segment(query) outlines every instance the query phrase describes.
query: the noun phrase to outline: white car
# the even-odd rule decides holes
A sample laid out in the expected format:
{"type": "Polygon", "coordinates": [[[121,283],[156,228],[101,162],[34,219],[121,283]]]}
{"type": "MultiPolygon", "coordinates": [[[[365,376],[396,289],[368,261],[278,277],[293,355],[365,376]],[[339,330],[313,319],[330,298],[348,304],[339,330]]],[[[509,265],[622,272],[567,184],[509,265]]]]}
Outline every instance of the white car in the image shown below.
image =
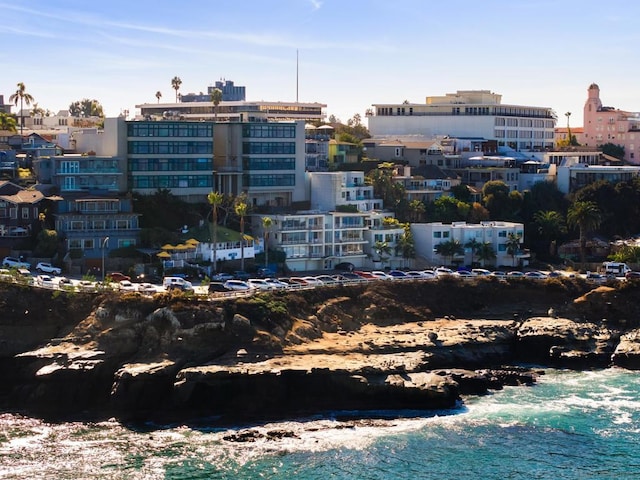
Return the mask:
{"type": "Polygon", "coordinates": [[[275,290],[277,287],[271,283],[264,279],[249,279],[246,283],[252,287],[261,290],[275,290]]]}
{"type": "Polygon", "coordinates": [[[74,287],[73,282],[69,279],[67,277],[61,276],[63,277],[58,277],[54,278],[54,282],[58,287],[60,289],[73,289],[74,287]]]}
{"type": "Polygon", "coordinates": [[[450,269],[445,267],[439,267],[434,270],[434,271],[437,277],[444,276],[452,275],[454,274],[453,270],[450,269]]]}
{"type": "Polygon", "coordinates": [[[224,285],[227,289],[237,291],[245,291],[247,292],[252,290],[256,287],[253,287],[246,282],[245,281],[237,280],[229,280],[225,282],[224,281],[224,285]]]}
{"type": "Polygon", "coordinates": [[[25,269],[30,270],[31,266],[28,262],[25,262],[17,258],[8,256],[3,259],[2,264],[3,267],[8,268],[25,269]]]}
{"type": "Polygon", "coordinates": [[[51,263],[43,262],[39,262],[36,266],[36,271],[39,273],[43,273],[55,275],[60,275],[61,273],[61,269],[52,265],[51,263]]]}
{"type": "Polygon", "coordinates": [[[42,274],[43,275],[38,275],[35,280],[35,284],[41,287],[48,288],[55,288],[54,280],[53,279],[50,275],[42,274]]]}
{"type": "Polygon", "coordinates": [[[95,292],[97,288],[96,283],[88,280],[80,280],[77,285],[78,289],[78,290],[86,292],[95,292]]]}
{"type": "Polygon", "coordinates": [[[393,280],[392,276],[383,271],[372,271],[371,274],[374,278],[374,279],[381,280],[393,280]]]}
{"type": "Polygon", "coordinates": [[[474,268],[476,269],[472,269],[471,272],[472,273],[477,276],[487,276],[491,275],[491,271],[490,271],[486,269],[478,268],[474,268]]]}
{"type": "Polygon", "coordinates": [[[141,283],[137,285],[137,291],[141,293],[151,294],[156,293],[157,293],[157,287],[149,283],[144,282],[146,283],[141,283]]]}
{"type": "Polygon", "coordinates": [[[265,279],[264,279],[267,283],[271,285],[276,289],[285,289],[289,287],[289,285],[275,278],[267,278],[265,279]]]}
{"type": "Polygon", "coordinates": [[[121,280],[118,285],[119,290],[124,291],[136,291],[137,289],[136,287],[131,281],[127,280],[121,280]]]}

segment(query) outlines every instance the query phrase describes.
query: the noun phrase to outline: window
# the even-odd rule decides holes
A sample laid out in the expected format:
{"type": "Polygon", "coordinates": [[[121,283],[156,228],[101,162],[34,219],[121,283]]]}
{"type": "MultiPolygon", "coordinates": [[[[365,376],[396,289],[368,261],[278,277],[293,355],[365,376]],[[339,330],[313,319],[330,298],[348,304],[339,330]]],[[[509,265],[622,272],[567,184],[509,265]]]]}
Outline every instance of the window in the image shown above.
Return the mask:
{"type": "Polygon", "coordinates": [[[436,238],[442,238],[442,232],[438,231],[434,231],[433,233],[433,237],[436,238]]]}
{"type": "Polygon", "coordinates": [[[499,244],[498,247],[498,251],[501,252],[505,252],[506,250],[506,244],[499,244]]]}
{"type": "Polygon", "coordinates": [[[446,231],[444,231],[443,234],[443,238],[449,238],[450,234],[450,232],[446,231]]]}
{"type": "Polygon", "coordinates": [[[507,234],[507,232],[505,231],[499,231],[498,233],[498,237],[502,238],[506,238],[507,234]]]}

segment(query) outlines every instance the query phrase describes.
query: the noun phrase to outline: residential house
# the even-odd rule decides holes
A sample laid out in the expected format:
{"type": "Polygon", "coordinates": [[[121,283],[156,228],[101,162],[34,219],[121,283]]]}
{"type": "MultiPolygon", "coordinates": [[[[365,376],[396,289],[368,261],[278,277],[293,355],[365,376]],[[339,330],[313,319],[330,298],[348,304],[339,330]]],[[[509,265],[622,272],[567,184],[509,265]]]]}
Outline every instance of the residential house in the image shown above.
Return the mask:
{"type": "Polygon", "coordinates": [[[443,196],[451,196],[450,192],[451,188],[461,184],[461,180],[458,174],[451,170],[445,170],[433,165],[425,165],[415,168],[408,166],[397,166],[395,171],[394,180],[405,188],[405,196],[408,202],[418,200],[429,203],[443,196]]]}
{"type": "Polygon", "coordinates": [[[360,149],[356,144],[348,142],[344,142],[333,139],[329,141],[329,162],[334,165],[348,163],[357,163],[359,159],[360,149]]]}
{"type": "Polygon", "coordinates": [[[7,254],[10,249],[16,245],[18,241],[26,237],[30,236],[40,221],[40,213],[44,210],[45,198],[43,193],[32,188],[28,190],[8,181],[0,181],[0,246],[7,254]]]}
{"type": "Polygon", "coordinates": [[[365,184],[364,172],[358,171],[340,171],[338,172],[311,172],[307,174],[310,181],[311,193],[311,205],[314,209],[326,211],[334,210],[339,206],[351,205],[358,211],[363,212],[383,209],[383,203],[381,199],[374,198],[373,186],[365,184]]]}

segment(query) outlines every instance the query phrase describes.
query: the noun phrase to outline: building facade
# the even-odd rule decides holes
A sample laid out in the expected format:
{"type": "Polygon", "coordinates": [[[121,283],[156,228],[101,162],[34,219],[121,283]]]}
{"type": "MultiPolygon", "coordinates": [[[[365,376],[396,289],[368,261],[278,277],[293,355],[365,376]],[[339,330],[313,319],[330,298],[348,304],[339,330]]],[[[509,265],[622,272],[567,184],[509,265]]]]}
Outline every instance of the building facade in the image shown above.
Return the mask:
{"type": "Polygon", "coordinates": [[[310,180],[311,194],[311,206],[315,209],[326,211],[334,210],[339,206],[351,205],[360,212],[374,211],[383,209],[383,200],[374,198],[373,186],[365,184],[364,172],[354,171],[344,171],[340,172],[309,172],[308,176],[310,180]]]}
{"type": "Polygon", "coordinates": [[[629,163],[640,164],[640,113],[620,110],[613,107],[603,106],[600,97],[600,90],[598,85],[594,83],[588,87],[588,97],[585,103],[583,118],[583,144],[590,147],[599,147],[605,144],[610,143],[624,147],[624,160],[629,163]]]}
{"type": "Polygon", "coordinates": [[[222,92],[222,101],[226,102],[235,101],[245,101],[246,97],[246,86],[236,86],[233,81],[227,80],[222,80],[220,81],[216,81],[213,86],[208,86],[206,95],[201,92],[200,94],[195,94],[191,93],[182,95],[180,98],[182,102],[210,102],[213,90],[218,89],[222,92]]]}
{"type": "Polygon", "coordinates": [[[457,137],[480,137],[488,141],[495,141],[501,147],[517,151],[541,151],[554,148],[554,130],[556,123],[556,116],[551,108],[502,104],[501,95],[485,90],[464,90],[442,96],[427,97],[425,104],[406,103],[396,104],[374,104],[375,115],[367,117],[371,136],[418,135],[433,138],[438,135],[457,137]]]}
{"type": "MultiPolygon", "coordinates": [[[[509,266],[514,267],[526,265],[530,256],[528,251],[519,248],[511,254],[508,247],[508,242],[510,234],[518,238],[521,246],[524,241],[524,224],[504,221],[489,221],[478,224],[468,224],[464,222],[454,222],[450,224],[444,224],[439,222],[429,223],[411,223],[411,231],[414,237],[416,254],[434,266],[449,264],[453,260],[454,264],[471,265],[472,253],[470,247],[465,247],[463,254],[454,256],[453,259],[444,257],[436,253],[436,246],[441,243],[453,240],[457,240],[463,246],[473,240],[479,243],[489,243],[496,256],[494,260],[487,262],[487,265],[498,266],[509,266]]],[[[476,254],[473,261],[479,261],[476,254]]]]}

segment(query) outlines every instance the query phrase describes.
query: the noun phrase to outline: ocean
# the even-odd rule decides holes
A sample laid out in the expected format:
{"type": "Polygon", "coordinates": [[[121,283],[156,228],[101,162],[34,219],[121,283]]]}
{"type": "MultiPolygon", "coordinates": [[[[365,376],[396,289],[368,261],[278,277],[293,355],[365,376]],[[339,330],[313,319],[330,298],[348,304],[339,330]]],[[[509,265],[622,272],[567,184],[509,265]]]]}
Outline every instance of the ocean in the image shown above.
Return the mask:
{"type": "Polygon", "coordinates": [[[638,479],[640,473],[640,373],[617,369],[584,372],[548,370],[533,387],[509,387],[486,396],[467,397],[457,410],[436,412],[378,412],[368,413],[336,412],[320,417],[227,428],[209,428],[206,421],[198,425],[123,425],[113,420],[96,423],[48,423],[41,420],[10,414],[0,414],[0,479],[377,479],[638,479]]]}

